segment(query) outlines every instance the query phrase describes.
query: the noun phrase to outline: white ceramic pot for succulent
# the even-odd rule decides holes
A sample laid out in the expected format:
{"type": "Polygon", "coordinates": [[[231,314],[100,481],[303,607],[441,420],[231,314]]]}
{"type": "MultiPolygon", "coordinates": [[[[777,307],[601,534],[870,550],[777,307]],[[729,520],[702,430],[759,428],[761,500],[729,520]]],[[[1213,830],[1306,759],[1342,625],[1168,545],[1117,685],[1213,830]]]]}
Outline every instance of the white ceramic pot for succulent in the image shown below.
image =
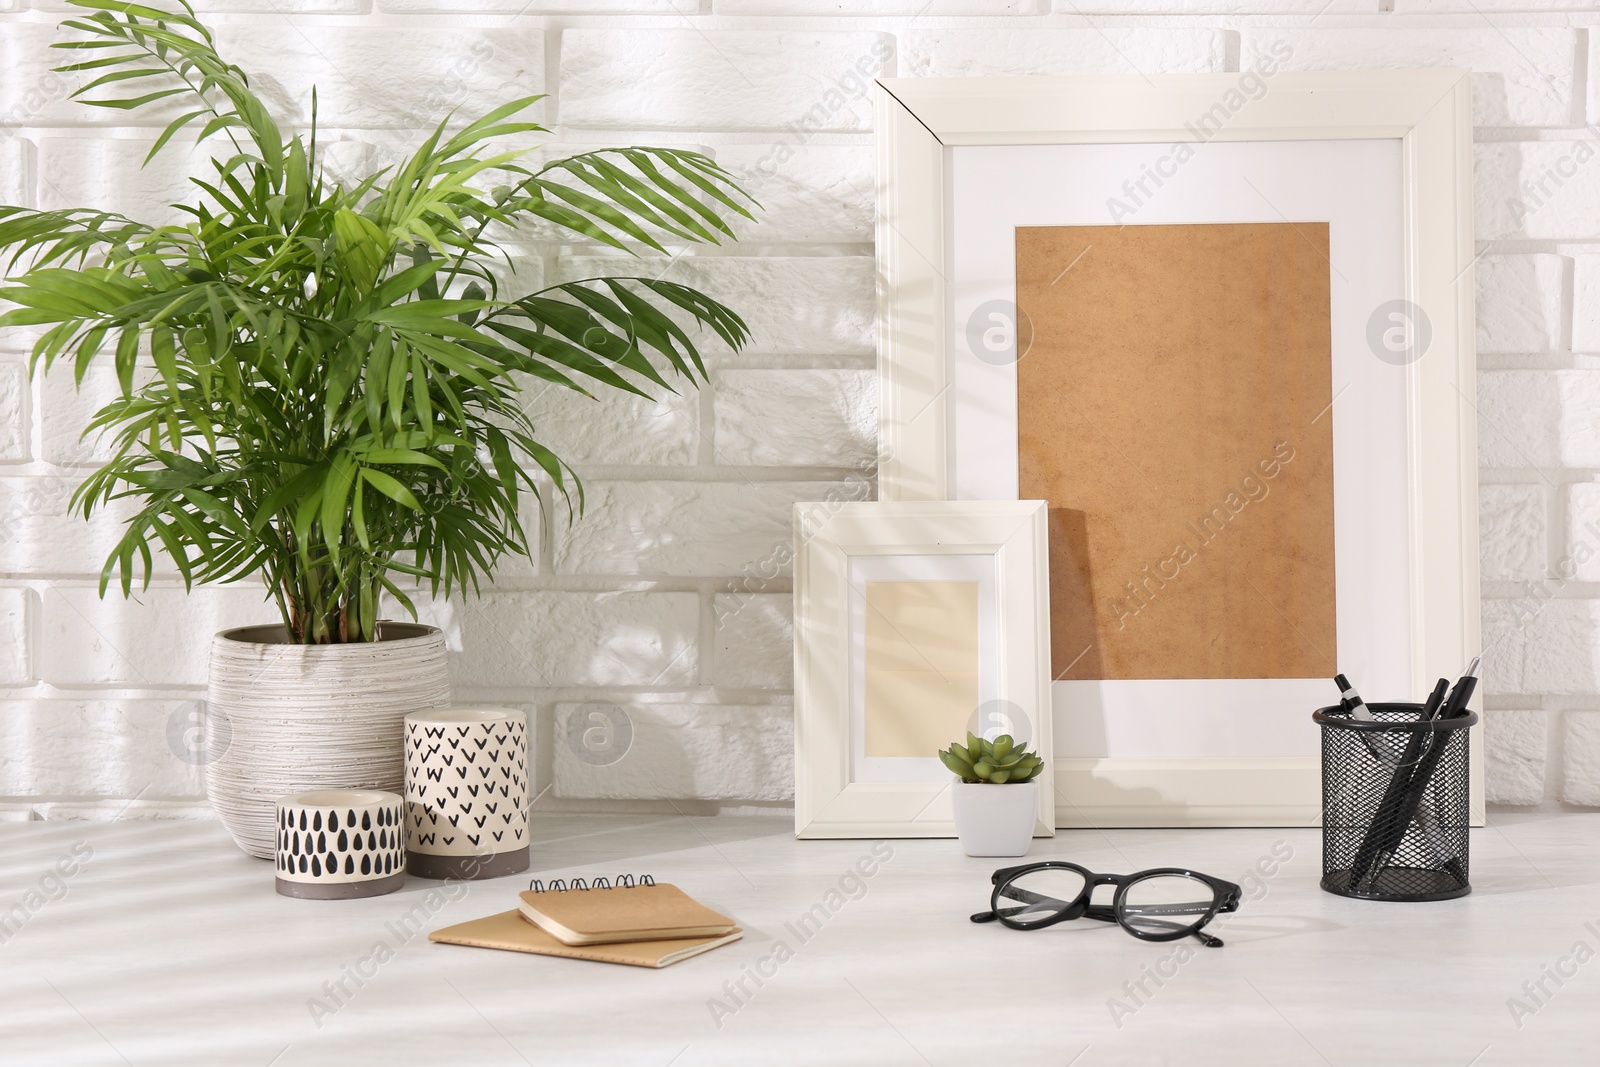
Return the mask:
{"type": "Polygon", "coordinates": [[[205,768],[209,802],[241,849],[261,859],[275,856],[275,804],[283,796],[319,790],[361,788],[400,793],[403,788],[403,719],[408,712],[450,704],[446,645],[441,631],[427,625],[380,622],[377,641],[334,645],[289,644],[283,626],[244,627],[217,633],[211,651],[207,721],[208,751],[215,754],[205,768]]]}
{"type": "Polygon", "coordinates": [[[953,788],[954,817],[958,837],[965,855],[976,857],[1019,857],[1025,855],[1031,846],[1037,811],[1037,781],[1013,784],[969,783],[956,779],[953,788]]]}

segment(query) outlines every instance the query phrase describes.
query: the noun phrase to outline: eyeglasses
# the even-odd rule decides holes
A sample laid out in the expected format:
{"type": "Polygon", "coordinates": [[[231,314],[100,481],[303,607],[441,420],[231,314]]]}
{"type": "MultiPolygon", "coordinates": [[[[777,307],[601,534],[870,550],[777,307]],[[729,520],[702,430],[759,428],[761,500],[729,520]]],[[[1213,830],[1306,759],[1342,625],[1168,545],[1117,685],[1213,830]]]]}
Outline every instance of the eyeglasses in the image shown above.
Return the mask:
{"type": "Polygon", "coordinates": [[[1209,947],[1222,947],[1223,941],[1201,930],[1219,912],[1236,912],[1240,903],[1241,886],[1215,877],[1177,868],[1156,868],[1129,875],[1097,874],[1071,862],[1049,861],[998,870],[992,876],[991,910],[970,916],[973,923],[996,921],[1012,929],[1033,930],[1082,917],[1118,924],[1135,937],[1150,941],[1170,941],[1193,935],[1209,947]],[[1112,904],[1092,904],[1094,888],[1103,885],[1116,886],[1112,904]]]}

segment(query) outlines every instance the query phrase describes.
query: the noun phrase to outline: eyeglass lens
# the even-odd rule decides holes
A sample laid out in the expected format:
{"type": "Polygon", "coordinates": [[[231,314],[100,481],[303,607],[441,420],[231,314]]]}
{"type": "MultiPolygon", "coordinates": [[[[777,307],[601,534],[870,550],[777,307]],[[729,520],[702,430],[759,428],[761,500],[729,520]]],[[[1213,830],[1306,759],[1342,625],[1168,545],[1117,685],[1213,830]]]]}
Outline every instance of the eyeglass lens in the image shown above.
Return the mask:
{"type": "Polygon", "coordinates": [[[1075,870],[1063,868],[1044,868],[1020,874],[1000,889],[1000,913],[1005,919],[1016,922],[1030,922],[1053,917],[1070,907],[1083,891],[1086,884],[1084,876],[1075,870]]]}
{"type": "Polygon", "coordinates": [[[1170,934],[1195,928],[1213,907],[1215,893],[1211,886],[1201,880],[1184,875],[1162,874],[1140,879],[1130,884],[1123,899],[1122,918],[1130,927],[1147,934],[1170,934]]]}

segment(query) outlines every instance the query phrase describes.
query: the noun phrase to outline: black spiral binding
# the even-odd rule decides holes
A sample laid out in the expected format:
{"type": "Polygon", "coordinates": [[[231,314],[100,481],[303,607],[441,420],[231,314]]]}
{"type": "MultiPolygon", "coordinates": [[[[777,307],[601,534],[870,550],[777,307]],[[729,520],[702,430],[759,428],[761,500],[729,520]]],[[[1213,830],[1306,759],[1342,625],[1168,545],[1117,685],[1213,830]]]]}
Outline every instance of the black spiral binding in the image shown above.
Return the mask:
{"type": "Polygon", "coordinates": [[[614,882],[604,877],[597,877],[591,883],[580,877],[572,879],[570,883],[563,879],[553,879],[547,887],[541,879],[530,880],[530,891],[536,893],[573,891],[595,889],[630,888],[656,885],[653,877],[647,874],[636,878],[631,874],[623,874],[616,877],[614,882]]]}

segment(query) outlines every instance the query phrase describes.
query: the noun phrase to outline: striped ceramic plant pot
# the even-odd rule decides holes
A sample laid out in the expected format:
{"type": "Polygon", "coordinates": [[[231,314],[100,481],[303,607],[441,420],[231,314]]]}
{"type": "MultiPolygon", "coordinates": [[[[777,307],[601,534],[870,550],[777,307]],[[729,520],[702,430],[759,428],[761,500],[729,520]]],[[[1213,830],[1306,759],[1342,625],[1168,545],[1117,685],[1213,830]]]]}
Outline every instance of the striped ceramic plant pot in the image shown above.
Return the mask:
{"type": "Polygon", "coordinates": [[[246,627],[217,633],[212,645],[206,725],[208,761],[206,769],[208,800],[240,848],[258,858],[273,858],[276,844],[275,804],[285,796],[316,790],[361,788],[400,793],[404,789],[403,721],[407,712],[450,704],[446,644],[439,629],[415,624],[380,622],[379,641],[330,645],[288,644],[283,626],[246,627]]]}

